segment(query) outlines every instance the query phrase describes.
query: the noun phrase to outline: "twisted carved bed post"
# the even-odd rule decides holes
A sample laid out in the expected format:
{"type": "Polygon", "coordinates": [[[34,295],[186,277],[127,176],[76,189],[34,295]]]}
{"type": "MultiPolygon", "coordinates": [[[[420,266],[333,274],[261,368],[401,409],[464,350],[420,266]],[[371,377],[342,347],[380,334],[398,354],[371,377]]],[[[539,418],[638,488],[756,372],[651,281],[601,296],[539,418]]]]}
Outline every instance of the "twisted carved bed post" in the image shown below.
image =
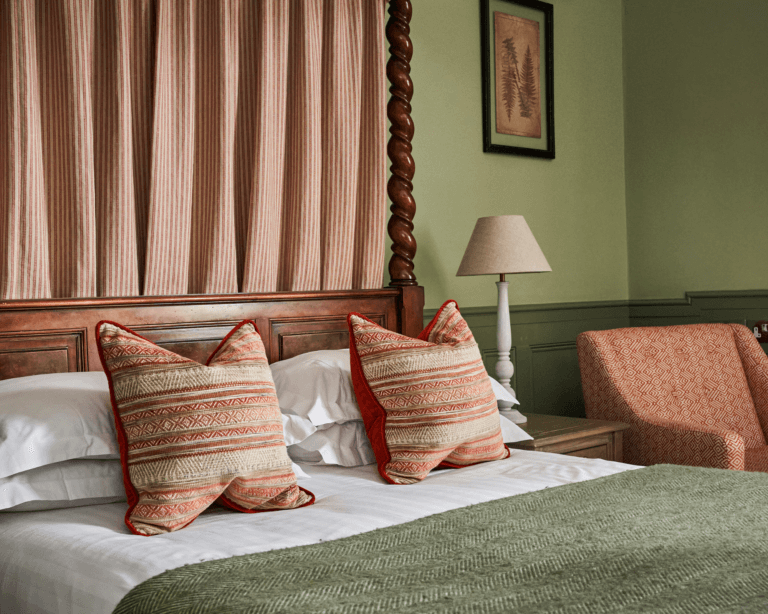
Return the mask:
{"type": "MultiPolygon", "coordinates": [[[[415,169],[411,143],[414,133],[410,101],[413,94],[413,84],[410,77],[410,63],[413,53],[409,24],[412,16],[412,5],[410,0],[389,0],[389,18],[386,29],[390,57],[386,67],[391,96],[387,108],[391,136],[388,142],[388,156],[391,162],[387,191],[392,204],[390,208],[392,214],[388,223],[388,232],[392,242],[392,255],[389,262],[390,286],[402,287],[403,303],[412,303],[403,311],[413,314],[421,314],[424,302],[423,288],[419,287],[414,272],[414,258],[417,246],[413,233],[413,220],[416,210],[412,181],[415,169]]],[[[406,335],[417,336],[422,328],[421,316],[417,316],[402,324],[406,335]]]]}

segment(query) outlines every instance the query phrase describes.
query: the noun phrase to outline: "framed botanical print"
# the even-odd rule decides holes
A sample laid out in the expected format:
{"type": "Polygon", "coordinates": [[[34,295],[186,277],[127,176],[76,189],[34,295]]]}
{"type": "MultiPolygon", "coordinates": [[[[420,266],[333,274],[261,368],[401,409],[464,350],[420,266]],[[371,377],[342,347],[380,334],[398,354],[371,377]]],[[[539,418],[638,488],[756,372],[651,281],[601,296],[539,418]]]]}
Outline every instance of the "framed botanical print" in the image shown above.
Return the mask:
{"type": "Polygon", "coordinates": [[[481,0],[481,41],[483,108],[483,148],[484,152],[522,155],[553,159],[555,155],[553,71],[553,5],[537,0],[481,0]]]}

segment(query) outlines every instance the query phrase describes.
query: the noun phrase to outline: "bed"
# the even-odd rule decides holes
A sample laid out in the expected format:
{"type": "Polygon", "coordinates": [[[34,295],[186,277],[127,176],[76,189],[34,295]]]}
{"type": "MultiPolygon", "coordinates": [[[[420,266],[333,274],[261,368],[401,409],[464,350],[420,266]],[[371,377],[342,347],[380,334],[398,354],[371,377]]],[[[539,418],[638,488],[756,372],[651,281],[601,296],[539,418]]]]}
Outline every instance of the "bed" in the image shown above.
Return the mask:
{"type": "MultiPolygon", "coordinates": [[[[0,610],[15,612],[111,612],[132,588],[162,572],[193,563],[270,550],[324,543],[498,498],[620,473],[632,467],[619,463],[515,450],[509,459],[456,470],[435,471],[421,484],[399,488],[384,482],[371,464],[355,467],[300,465],[306,476],[298,481],[317,496],[316,505],[284,513],[234,516],[229,511],[211,508],[184,530],[148,539],[129,534],[124,525],[125,501],[44,511],[7,512],[0,515],[0,610]]],[[[6,302],[0,306],[0,372],[4,380],[44,374],[98,371],[101,367],[94,333],[97,322],[104,319],[122,322],[158,345],[202,362],[234,325],[247,318],[254,321],[261,332],[267,356],[274,365],[319,350],[347,348],[350,342],[345,317],[354,310],[384,327],[417,336],[422,324],[420,287],[406,286],[378,290],[258,295],[155,297],[6,302]]]]}
{"type": "MultiPolygon", "coordinates": [[[[733,611],[766,611],[768,580],[764,567],[768,529],[759,504],[768,490],[764,476],[678,467],[640,468],[620,463],[512,449],[508,458],[457,469],[437,469],[416,485],[394,486],[382,480],[374,463],[352,467],[303,463],[297,470],[299,486],[314,492],[315,505],[271,514],[237,514],[214,505],[185,529],[147,538],[131,534],[124,525],[125,501],[38,511],[0,513],[0,612],[128,612],[415,611],[498,612],[733,611]]],[[[349,348],[348,313],[355,312],[384,329],[414,338],[422,331],[424,298],[413,271],[413,179],[409,24],[411,7],[407,0],[392,0],[387,31],[391,56],[387,69],[392,95],[389,105],[391,177],[387,188],[393,204],[388,232],[393,240],[389,287],[374,290],[9,301],[0,303],[0,380],[101,370],[95,328],[103,320],[123,323],[152,343],[202,363],[236,324],[251,319],[259,329],[268,361],[274,365],[312,353],[349,348]]]]}

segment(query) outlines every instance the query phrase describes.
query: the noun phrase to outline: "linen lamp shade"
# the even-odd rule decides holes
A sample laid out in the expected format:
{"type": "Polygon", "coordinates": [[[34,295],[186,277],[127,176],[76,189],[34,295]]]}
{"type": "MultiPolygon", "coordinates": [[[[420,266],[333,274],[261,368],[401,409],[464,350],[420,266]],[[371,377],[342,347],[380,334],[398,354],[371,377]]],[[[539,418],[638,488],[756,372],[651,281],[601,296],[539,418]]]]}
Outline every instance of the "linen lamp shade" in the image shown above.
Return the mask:
{"type": "Polygon", "coordinates": [[[550,272],[551,268],[523,216],[519,215],[481,217],[477,221],[460,265],[457,276],[543,272],[550,272]]]}

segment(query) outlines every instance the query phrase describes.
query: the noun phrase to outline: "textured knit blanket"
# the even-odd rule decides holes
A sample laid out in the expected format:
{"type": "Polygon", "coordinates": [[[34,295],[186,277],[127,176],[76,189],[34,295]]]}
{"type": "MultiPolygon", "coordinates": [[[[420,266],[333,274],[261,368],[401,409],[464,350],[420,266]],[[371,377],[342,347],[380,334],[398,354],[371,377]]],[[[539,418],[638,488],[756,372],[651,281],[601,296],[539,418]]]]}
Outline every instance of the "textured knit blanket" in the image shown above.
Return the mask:
{"type": "Polygon", "coordinates": [[[135,587],[114,610],[119,613],[236,612],[315,612],[350,613],[449,612],[580,613],[651,612],[655,613],[768,612],[768,474],[660,465],[583,482],[561,486],[450,511],[403,524],[331,542],[195,564],[165,572],[135,587]]]}

